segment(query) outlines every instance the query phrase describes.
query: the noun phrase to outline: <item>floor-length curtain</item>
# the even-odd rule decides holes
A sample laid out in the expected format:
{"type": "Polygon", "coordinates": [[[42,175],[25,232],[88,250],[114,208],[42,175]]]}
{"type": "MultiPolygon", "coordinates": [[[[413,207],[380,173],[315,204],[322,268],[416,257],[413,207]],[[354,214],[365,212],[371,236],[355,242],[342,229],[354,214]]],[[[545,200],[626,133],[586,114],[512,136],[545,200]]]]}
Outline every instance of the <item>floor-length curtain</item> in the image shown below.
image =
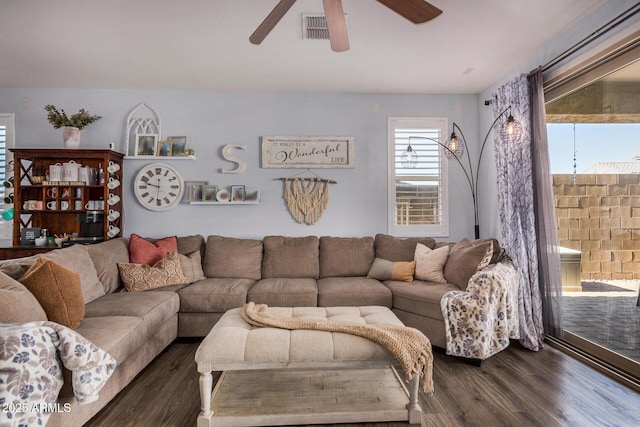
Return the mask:
{"type": "MultiPolygon", "coordinates": [[[[538,275],[538,263],[533,191],[531,152],[531,139],[529,86],[526,74],[522,75],[499,88],[493,96],[492,108],[495,118],[507,108],[511,106],[511,113],[515,119],[524,125],[524,134],[518,142],[509,142],[502,139],[499,131],[494,132],[494,137],[497,179],[498,209],[504,246],[507,254],[511,257],[519,272],[518,302],[520,342],[524,347],[537,351],[542,348],[544,333],[538,275]]],[[[506,122],[504,115],[498,122],[497,130],[506,122]]]]}
{"type": "Polygon", "coordinates": [[[555,337],[561,338],[563,333],[562,320],[562,282],[557,227],[557,223],[553,198],[553,189],[548,146],[546,116],[544,97],[542,71],[538,70],[529,76],[531,123],[532,172],[536,223],[536,233],[538,241],[539,284],[542,303],[543,324],[545,333],[555,337]]]}

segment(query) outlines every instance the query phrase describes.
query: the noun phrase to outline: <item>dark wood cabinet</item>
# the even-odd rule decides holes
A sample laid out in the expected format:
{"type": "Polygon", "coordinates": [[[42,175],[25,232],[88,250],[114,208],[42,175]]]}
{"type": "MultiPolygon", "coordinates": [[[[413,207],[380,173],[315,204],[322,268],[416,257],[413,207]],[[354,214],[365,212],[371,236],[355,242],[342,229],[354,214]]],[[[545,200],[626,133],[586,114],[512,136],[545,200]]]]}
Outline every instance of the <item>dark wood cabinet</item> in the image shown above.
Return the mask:
{"type": "Polygon", "coordinates": [[[14,212],[13,245],[20,246],[21,231],[25,228],[46,228],[50,236],[66,234],[80,233],[81,229],[79,217],[89,211],[102,210],[103,221],[101,237],[105,240],[121,236],[121,231],[108,233],[110,226],[122,230],[122,204],[123,154],[112,150],[94,149],[11,149],[14,157],[14,212]],[[61,165],[72,162],[95,170],[102,169],[105,182],[100,183],[99,177],[95,182],[87,182],[78,178],[74,180],[58,180],[53,175],[46,179],[47,170],[53,165],[61,165]],[[113,221],[109,221],[108,216],[110,210],[118,213],[113,221]],[[99,205],[94,205],[93,201],[101,201],[99,205]],[[108,172],[110,164],[112,172],[108,172]]]}

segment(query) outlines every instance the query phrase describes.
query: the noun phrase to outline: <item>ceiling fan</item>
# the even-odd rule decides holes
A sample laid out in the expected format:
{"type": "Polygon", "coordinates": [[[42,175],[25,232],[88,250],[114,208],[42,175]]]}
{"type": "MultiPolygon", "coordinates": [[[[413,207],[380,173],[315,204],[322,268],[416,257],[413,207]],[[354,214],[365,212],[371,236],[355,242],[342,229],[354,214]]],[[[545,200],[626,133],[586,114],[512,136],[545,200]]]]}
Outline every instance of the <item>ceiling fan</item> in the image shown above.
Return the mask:
{"type": "MultiPolygon", "coordinates": [[[[349,44],[346,26],[342,4],[342,0],[323,0],[323,4],[327,25],[331,47],[333,51],[340,52],[345,51],[349,49],[349,44]]],[[[442,13],[442,10],[423,0],[378,0],[378,1],[412,22],[417,24],[426,22],[433,19],[442,13]]],[[[280,1],[249,38],[250,42],[254,44],[260,44],[297,0],[280,0],[280,1]]]]}

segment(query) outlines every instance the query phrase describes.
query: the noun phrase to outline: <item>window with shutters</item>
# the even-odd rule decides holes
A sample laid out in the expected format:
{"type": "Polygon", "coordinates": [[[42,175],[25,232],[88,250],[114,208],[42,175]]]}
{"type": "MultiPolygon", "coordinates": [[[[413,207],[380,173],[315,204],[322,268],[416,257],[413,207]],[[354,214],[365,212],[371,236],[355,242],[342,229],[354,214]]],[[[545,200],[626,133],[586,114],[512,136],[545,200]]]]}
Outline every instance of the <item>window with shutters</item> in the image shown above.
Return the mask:
{"type": "Polygon", "coordinates": [[[389,172],[388,187],[388,212],[389,234],[400,236],[423,236],[442,237],[449,236],[447,184],[447,158],[443,155],[442,148],[438,143],[444,143],[448,122],[446,118],[413,118],[391,117],[388,121],[388,166],[389,172]],[[412,162],[403,156],[410,144],[412,152],[412,162]]]}
{"type": "MultiPolygon", "coordinates": [[[[7,149],[14,146],[14,114],[4,114],[0,113],[0,182],[4,183],[13,173],[6,170],[6,166],[12,160],[11,152],[7,149]]],[[[13,192],[13,188],[0,185],[0,213],[5,215],[0,215],[0,239],[11,239],[12,233],[13,220],[7,220],[5,212],[13,207],[13,204],[5,203],[5,197],[10,196],[13,192]]]]}

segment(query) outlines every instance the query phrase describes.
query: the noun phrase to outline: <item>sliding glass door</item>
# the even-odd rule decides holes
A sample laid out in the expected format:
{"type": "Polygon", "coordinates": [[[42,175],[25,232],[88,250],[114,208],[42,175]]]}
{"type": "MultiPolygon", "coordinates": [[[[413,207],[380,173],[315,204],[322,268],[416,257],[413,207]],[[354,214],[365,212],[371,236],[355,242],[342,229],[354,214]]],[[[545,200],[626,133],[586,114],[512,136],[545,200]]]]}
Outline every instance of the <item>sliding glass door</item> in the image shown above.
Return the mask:
{"type": "Polygon", "coordinates": [[[557,88],[547,106],[547,125],[559,239],[563,284],[563,325],[567,342],[636,378],[640,378],[640,262],[640,61],[635,60],[586,84],[572,88],[560,97],[557,88]]]}

